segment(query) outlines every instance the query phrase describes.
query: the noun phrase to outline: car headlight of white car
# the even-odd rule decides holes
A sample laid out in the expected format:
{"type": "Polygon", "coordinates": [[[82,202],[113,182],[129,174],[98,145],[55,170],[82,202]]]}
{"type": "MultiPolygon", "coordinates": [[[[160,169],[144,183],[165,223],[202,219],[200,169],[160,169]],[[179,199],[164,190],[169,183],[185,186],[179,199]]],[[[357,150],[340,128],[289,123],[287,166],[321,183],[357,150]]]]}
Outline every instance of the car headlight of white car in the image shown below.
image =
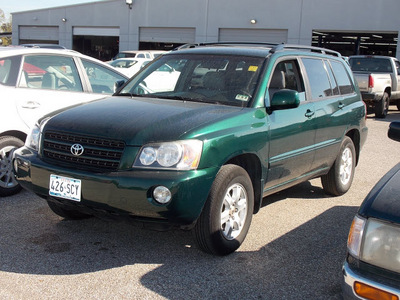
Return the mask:
{"type": "Polygon", "coordinates": [[[199,140],[183,140],[179,141],[159,143],[146,145],[142,147],[134,163],[133,167],[163,168],[161,169],[189,170],[192,170],[197,168],[200,161],[203,143],[199,140]]]}
{"type": "Polygon", "coordinates": [[[387,222],[383,222],[373,218],[366,219],[356,216],[353,221],[349,234],[348,243],[348,249],[350,254],[360,260],[373,265],[396,272],[400,272],[400,227],[387,222]]]}
{"type": "Polygon", "coordinates": [[[44,118],[40,123],[36,123],[31,130],[27,137],[25,142],[25,146],[33,150],[38,151],[39,151],[40,140],[41,136],[42,130],[44,126],[50,118],[44,118]]]}

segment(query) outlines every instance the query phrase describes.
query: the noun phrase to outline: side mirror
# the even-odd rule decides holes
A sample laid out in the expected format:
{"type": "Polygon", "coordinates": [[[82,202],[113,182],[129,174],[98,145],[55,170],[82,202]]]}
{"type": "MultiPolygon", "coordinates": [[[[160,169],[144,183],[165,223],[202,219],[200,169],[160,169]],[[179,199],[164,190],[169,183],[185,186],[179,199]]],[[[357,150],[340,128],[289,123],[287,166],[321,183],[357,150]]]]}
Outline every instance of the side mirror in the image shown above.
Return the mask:
{"type": "Polygon", "coordinates": [[[390,123],[388,133],[388,137],[393,140],[400,142],[400,123],[399,121],[395,121],[390,123]]]}
{"type": "Polygon", "coordinates": [[[284,89],[278,91],[274,93],[271,102],[271,109],[274,110],[279,110],[284,109],[295,108],[299,106],[300,104],[300,100],[299,93],[294,90],[284,89]]]}
{"type": "Polygon", "coordinates": [[[115,82],[114,85],[114,93],[118,92],[123,85],[124,85],[126,81],[124,80],[119,80],[115,82]]]}

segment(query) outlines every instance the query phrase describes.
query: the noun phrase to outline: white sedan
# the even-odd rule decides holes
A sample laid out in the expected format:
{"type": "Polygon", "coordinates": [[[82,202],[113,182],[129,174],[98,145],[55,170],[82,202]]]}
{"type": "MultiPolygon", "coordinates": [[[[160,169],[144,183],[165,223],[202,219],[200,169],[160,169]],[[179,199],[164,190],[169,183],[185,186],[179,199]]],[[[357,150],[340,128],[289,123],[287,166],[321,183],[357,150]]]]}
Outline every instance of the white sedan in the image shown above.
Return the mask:
{"type": "Polygon", "coordinates": [[[125,74],[126,76],[131,77],[134,75],[150,62],[151,62],[151,59],[141,58],[120,58],[109,62],[109,64],[120,71],[120,72],[125,74]]]}
{"type": "Polygon", "coordinates": [[[0,196],[7,196],[19,192],[21,188],[14,178],[11,159],[13,151],[23,145],[27,136],[35,122],[42,116],[53,111],[66,107],[103,98],[113,93],[117,82],[126,81],[128,77],[108,65],[90,57],[71,50],[48,49],[42,48],[0,47],[0,87],[1,103],[0,140],[0,196]]]}

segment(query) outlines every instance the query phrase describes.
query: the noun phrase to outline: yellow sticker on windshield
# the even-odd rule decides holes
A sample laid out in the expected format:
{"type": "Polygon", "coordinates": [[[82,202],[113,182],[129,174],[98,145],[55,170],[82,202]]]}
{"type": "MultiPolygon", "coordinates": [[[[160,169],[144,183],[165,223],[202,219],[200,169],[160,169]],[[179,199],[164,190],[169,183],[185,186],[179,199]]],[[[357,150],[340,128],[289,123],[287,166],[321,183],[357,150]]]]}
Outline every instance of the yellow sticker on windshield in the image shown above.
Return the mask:
{"type": "Polygon", "coordinates": [[[258,70],[258,66],[249,66],[248,71],[252,72],[256,72],[258,70]]]}

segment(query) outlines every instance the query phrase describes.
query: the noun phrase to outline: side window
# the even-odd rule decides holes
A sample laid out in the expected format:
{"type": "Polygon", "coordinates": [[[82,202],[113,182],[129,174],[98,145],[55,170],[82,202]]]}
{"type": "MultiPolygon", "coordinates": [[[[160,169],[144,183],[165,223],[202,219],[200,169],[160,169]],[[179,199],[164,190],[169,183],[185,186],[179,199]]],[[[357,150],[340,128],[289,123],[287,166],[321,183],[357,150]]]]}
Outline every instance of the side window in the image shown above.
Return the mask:
{"type": "Polygon", "coordinates": [[[302,60],[305,67],[310,86],[311,89],[312,99],[318,99],[330,96],[333,94],[327,72],[324,62],[320,59],[308,58],[303,58],[302,60]]]}
{"type": "Polygon", "coordinates": [[[125,78],[119,74],[107,68],[92,62],[86,60],[82,60],[82,62],[94,93],[101,93],[110,94],[114,93],[114,85],[116,81],[121,80],[125,80],[125,78]]]}
{"type": "Polygon", "coordinates": [[[11,64],[11,59],[7,58],[0,60],[0,83],[2,84],[6,84],[10,75],[12,63],[11,64]]]}
{"type": "Polygon", "coordinates": [[[270,99],[272,99],[273,94],[277,91],[281,89],[289,89],[297,91],[300,93],[304,93],[304,83],[301,75],[299,71],[299,66],[297,60],[291,59],[293,60],[287,60],[279,62],[276,66],[272,74],[271,80],[270,80],[268,88],[270,99]]]}
{"type": "Polygon", "coordinates": [[[68,57],[53,55],[38,55],[34,56],[26,56],[23,65],[22,73],[19,85],[20,87],[24,87],[36,89],[42,89],[74,91],[83,91],[82,86],[75,63],[72,57],[68,57]]]}
{"type": "Polygon", "coordinates": [[[343,94],[350,94],[354,92],[354,88],[352,83],[346,70],[342,63],[335,61],[331,60],[331,64],[336,80],[338,84],[340,93],[343,94]]]}

